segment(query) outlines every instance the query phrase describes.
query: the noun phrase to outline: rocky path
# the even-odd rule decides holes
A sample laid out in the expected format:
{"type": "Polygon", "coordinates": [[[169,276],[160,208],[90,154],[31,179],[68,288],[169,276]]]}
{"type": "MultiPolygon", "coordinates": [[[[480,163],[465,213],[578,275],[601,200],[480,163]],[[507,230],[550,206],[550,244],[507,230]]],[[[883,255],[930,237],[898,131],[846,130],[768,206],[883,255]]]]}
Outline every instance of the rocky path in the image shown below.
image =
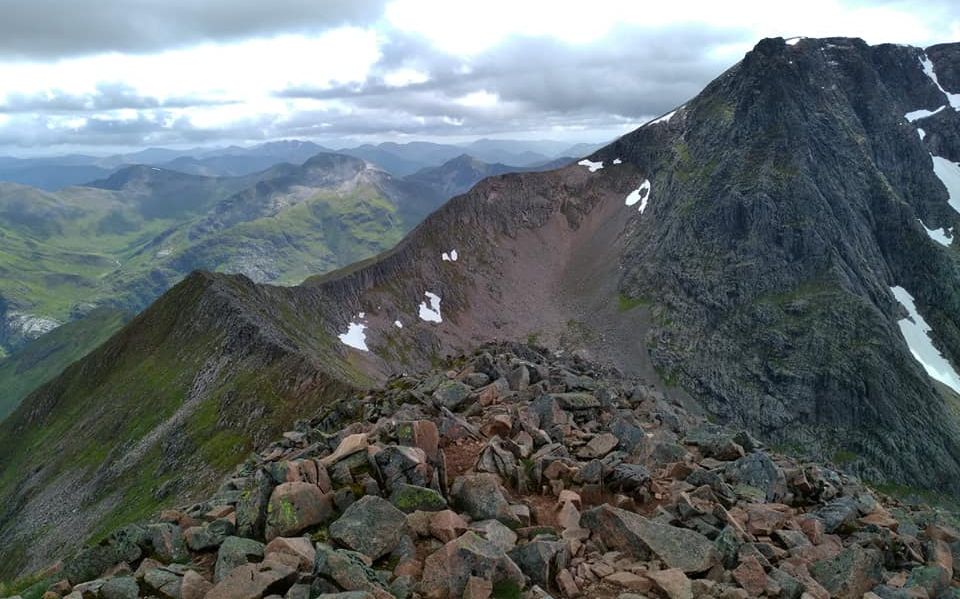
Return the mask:
{"type": "Polygon", "coordinates": [[[528,346],[496,345],[448,362],[446,371],[391,380],[382,392],[342,400],[250,459],[205,502],[162,513],[157,522],[128,526],[45,573],[23,596],[77,599],[124,599],[128,598],[207,599],[282,597],[295,599],[583,597],[633,599],[639,597],[923,598],[960,597],[960,573],[954,574],[954,555],[960,554],[960,536],[949,513],[897,504],[833,469],[771,454],[746,433],[726,429],[695,418],[648,386],[570,356],[556,356],[528,346]]]}

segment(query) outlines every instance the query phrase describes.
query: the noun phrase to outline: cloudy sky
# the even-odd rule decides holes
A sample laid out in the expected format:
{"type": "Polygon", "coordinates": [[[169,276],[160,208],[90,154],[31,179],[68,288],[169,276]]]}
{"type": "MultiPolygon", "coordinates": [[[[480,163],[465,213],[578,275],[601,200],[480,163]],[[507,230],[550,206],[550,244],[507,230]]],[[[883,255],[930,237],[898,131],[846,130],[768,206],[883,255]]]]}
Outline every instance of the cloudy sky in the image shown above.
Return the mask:
{"type": "Polygon", "coordinates": [[[0,0],[0,153],[25,155],[76,150],[111,150],[150,146],[180,147],[301,138],[334,145],[371,141],[424,139],[457,142],[482,137],[600,141],[614,137],[682,103],[764,37],[850,35],[872,43],[893,42],[924,45],[960,39],[960,4],[954,0],[893,1],[805,0],[801,2],[673,0],[666,2],[643,0],[336,0],[0,0]]]}

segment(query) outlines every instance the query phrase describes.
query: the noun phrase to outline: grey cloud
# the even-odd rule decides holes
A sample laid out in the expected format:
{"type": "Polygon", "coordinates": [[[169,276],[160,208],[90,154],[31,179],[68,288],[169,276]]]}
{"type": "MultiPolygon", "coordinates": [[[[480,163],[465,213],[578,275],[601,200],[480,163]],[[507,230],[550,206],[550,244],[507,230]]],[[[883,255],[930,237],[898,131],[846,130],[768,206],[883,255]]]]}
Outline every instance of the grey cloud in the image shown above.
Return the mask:
{"type": "Polygon", "coordinates": [[[730,65],[708,58],[710,46],[743,40],[737,32],[681,29],[641,35],[622,27],[599,43],[573,46],[551,39],[514,38],[465,64],[410,38],[396,39],[387,44],[377,72],[364,84],[325,89],[287,89],[281,96],[347,100],[353,105],[380,115],[387,106],[394,121],[402,121],[404,130],[424,128],[418,117],[425,119],[432,133],[462,133],[468,130],[487,131],[515,127],[533,128],[547,124],[610,124],[662,114],[696,94],[706,83],[730,65]],[[417,68],[430,74],[430,81],[405,87],[388,87],[383,78],[389,71],[401,67],[417,68]],[[455,99],[480,90],[498,94],[502,102],[497,109],[474,108],[457,104],[455,99]],[[442,116],[464,121],[461,127],[443,121],[442,116]]]}
{"type": "Polygon", "coordinates": [[[33,94],[13,93],[8,95],[4,101],[0,103],[0,112],[5,114],[35,112],[58,113],[87,113],[123,109],[181,108],[195,106],[222,105],[230,102],[212,102],[203,98],[185,97],[174,97],[161,100],[153,97],[140,95],[134,88],[122,83],[101,83],[96,86],[95,92],[81,95],[70,94],[61,90],[53,90],[49,93],[37,93],[33,94]]]}
{"type": "Polygon", "coordinates": [[[0,9],[0,56],[8,58],[46,59],[109,51],[128,52],[153,51],[210,41],[224,41],[283,33],[314,32],[345,24],[367,24],[379,18],[383,9],[383,0],[34,0],[4,0],[0,9]]]}

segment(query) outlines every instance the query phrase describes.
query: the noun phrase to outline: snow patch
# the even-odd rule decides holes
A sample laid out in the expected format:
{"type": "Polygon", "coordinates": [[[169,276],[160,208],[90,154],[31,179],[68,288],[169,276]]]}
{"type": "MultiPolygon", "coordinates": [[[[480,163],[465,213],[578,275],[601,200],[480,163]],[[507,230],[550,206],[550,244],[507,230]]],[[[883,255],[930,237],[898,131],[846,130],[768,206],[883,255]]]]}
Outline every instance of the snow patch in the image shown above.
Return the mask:
{"type": "Polygon", "coordinates": [[[435,294],[428,291],[425,294],[429,301],[429,307],[426,301],[419,304],[419,315],[420,319],[429,322],[442,323],[442,318],[440,308],[441,298],[435,294]]]}
{"type": "Polygon", "coordinates": [[[924,54],[921,64],[924,72],[933,82],[937,87],[946,97],[951,107],[955,109],[960,109],[960,94],[956,94],[948,92],[943,88],[939,81],[935,71],[935,68],[931,60],[924,54]]]}
{"type": "Polygon", "coordinates": [[[934,172],[947,189],[949,198],[948,201],[950,206],[960,214],[960,165],[942,157],[930,155],[932,156],[934,172]]]}
{"type": "Polygon", "coordinates": [[[359,312],[357,317],[361,319],[366,318],[366,313],[364,312],[359,312]]]}
{"type": "Polygon", "coordinates": [[[651,188],[650,180],[645,179],[638,188],[630,193],[625,200],[625,204],[628,206],[632,206],[638,202],[640,202],[639,211],[642,214],[647,206],[651,188]]]}
{"type": "Polygon", "coordinates": [[[619,158],[617,158],[613,160],[613,165],[618,165],[622,164],[622,160],[619,158]]]}
{"type": "Polygon", "coordinates": [[[590,173],[592,173],[603,168],[603,161],[598,162],[594,162],[587,159],[583,159],[576,164],[587,167],[590,173]]]}
{"type": "Polygon", "coordinates": [[[350,347],[363,351],[369,351],[365,341],[366,337],[365,333],[366,325],[359,323],[350,322],[348,327],[348,331],[338,336],[341,342],[350,347]]]}
{"type": "Polygon", "coordinates": [[[794,46],[798,43],[803,39],[807,39],[805,37],[800,36],[796,37],[789,38],[785,40],[785,44],[789,46],[794,46]]]}
{"type": "Polygon", "coordinates": [[[918,313],[915,304],[914,299],[903,287],[898,286],[890,288],[897,300],[907,311],[909,316],[898,321],[901,332],[913,356],[924,368],[930,377],[948,386],[956,392],[960,392],[960,377],[950,363],[933,344],[930,335],[932,329],[918,313]]]}
{"type": "Polygon", "coordinates": [[[948,248],[951,245],[953,236],[953,228],[948,229],[944,227],[939,229],[930,229],[925,226],[922,220],[918,219],[918,221],[931,239],[948,248]]]}
{"type": "Polygon", "coordinates": [[[913,122],[936,114],[943,110],[947,105],[943,105],[936,109],[932,111],[925,109],[921,109],[909,112],[904,115],[909,122],[913,122]]]}
{"type": "Polygon", "coordinates": [[[442,252],[442,261],[449,261],[456,262],[458,259],[458,253],[456,249],[454,249],[449,252],[442,252]]]}
{"type": "Polygon", "coordinates": [[[920,138],[922,140],[925,138],[926,134],[925,130],[921,128],[917,128],[917,131],[920,138]]]}
{"type": "Polygon", "coordinates": [[[394,326],[397,328],[402,329],[403,327],[403,325],[401,321],[399,320],[395,320],[394,322],[394,326]]]}

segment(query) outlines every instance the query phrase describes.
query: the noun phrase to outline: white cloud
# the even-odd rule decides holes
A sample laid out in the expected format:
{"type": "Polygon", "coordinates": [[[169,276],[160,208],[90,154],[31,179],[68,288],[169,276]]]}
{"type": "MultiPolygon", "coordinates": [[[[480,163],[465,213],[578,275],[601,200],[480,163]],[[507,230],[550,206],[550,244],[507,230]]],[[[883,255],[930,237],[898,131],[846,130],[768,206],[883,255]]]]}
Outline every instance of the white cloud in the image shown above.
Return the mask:
{"type": "Polygon", "coordinates": [[[102,84],[119,82],[141,95],[161,99],[187,97],[217,101],[245,101],[298,85],[309,85],[322,88],[337,84],[364,81],[380,56],[377,34],[369,29],[345,27],[331,30],[315,37],[289,35],[225,44],[207,44],[190,48],[143,55],[110,53],[45,63],[27,62],[0,62],[0,97],[8,99],[13,94],[93,94],[102,84]]]}
{"type": "Polygon", "coordinates": [[[472,55],[491,49],[510,36],[551,37],[573,44],[593,42],[602,38],[618,25],[629,25],[641,31],[674,26],[691,25],[743,31],[744,45],[717,49],[724,57],[731,53],[741,54],[761,37],[802,35],[816,37],[856,35],[874,44],[889,41],[924,44],[940,41],[935,35],[944,31],[944,13],[933,6],[917,11],[910,5],[858,6],[836,0],[812,0],[791,4],[761,0],[733,0],[726,2],[707,0],[676,0],[672,2],[638,2],[634,0],[610,0],[594,6],[579,0],[488,0],[484,2],[455,2],[448,0],[396,0],[386,7],[386,20],[395,28],[427,37],[438,47],[453,54],[472,55]]]}

